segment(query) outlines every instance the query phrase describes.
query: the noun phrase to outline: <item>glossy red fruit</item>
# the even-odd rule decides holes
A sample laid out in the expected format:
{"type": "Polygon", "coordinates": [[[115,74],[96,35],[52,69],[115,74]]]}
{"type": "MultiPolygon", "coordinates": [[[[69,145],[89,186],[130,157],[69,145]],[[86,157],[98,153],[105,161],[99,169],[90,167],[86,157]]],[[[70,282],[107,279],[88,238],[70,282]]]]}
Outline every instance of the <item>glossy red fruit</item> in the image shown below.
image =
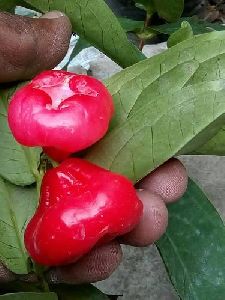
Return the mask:
{"type": "Polygon", "coordinates": [[[85,75],[79,75],[69,72],[52,70],[43,72],[37,76],[28,84],[17,91],[14,95],[9,105],[8,117],[9,125],[14,136],[18,142],[26,146],[32,146],[53,147],[64,152],[70,153],[79,151],[88,147],[93,144],[104,136],[108,128],[113,112],[113,103],[112,98],[105,86],[98,80],[85,75]]]}
{"type": "Polygon", "coordinates": [[[65,161],[55,169],[50,169],[44,176],[41,189],[40,204],[34,216],[29,223],[25,232],[25,242],[26,248],[34,261],[47,266],[62,265],[74,262],[86,253],[90,251],[96,244],[101,244],[111,240],[117,236],[123,235],[133,229],[138,222],[142,213],[142,203],[137,196],[134,188],[131,182],[123,176],[111,172],[84,160],[72,158],[65,161]]]}

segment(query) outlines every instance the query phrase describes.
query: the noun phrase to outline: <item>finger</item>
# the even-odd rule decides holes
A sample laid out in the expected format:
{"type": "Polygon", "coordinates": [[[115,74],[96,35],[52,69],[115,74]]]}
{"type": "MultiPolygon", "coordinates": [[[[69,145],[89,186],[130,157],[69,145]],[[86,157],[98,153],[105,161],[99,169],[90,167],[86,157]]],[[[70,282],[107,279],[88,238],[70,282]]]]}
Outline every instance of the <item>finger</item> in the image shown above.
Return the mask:
{"type": "Polygon", "coordinates": [[[66,53],[68,48],[71,34],[71,25],[69,19],[65,15],[60,12],[50,12],[38,19],[9,14],[10,13],[0,12],[0,83],[5,82],[30,79],[35,75],[43,70],[53,68],[62,60],[66,53]]]}
{"type": "Polygon", "coordinates": [[[143,209],[143,214],[140,220],[138,225],[129,233],[120,238],[119,241],[124,244],[128,244],[132,246],[139,246],[139,247],[151,245],[156,241],[163,235],[166,230],[168,223],[168,212],[165,204],[162,198],[158,195],[148,192],[150,191],[141,190],[137,192],[139,198],[143,203],[144,211],[143,209]]]}
{"type": "Polygon", "coordinates": [[[6,283],[14,281],[16,279],[16,275],[13,273],[8,269],[1,263],[0,264],[0,284],[2,283],[6,283]]]}
{"type": "Polygon", "coordinates": [[[94,249],[80,260],[77,263],[62,267],[53,268],[48,272],[47,277],[50,282],[55,283],[82,284],[85,283],[91,283],[103,280],[109,277],[113,273],[120,263],[122,259],[122,251],[120,246],[117,241],[113,241],[105,245],[100,246],[94,249]]]}
{"type": "Polygon", "coordinates": [[[177,201],[184,193],[187,187],[188,180],[188,176],[185,168],[181,162],[174,158],[168,161],[151,173],[138,184],[138,187],[160,195],[166,203],[177,201]]]}

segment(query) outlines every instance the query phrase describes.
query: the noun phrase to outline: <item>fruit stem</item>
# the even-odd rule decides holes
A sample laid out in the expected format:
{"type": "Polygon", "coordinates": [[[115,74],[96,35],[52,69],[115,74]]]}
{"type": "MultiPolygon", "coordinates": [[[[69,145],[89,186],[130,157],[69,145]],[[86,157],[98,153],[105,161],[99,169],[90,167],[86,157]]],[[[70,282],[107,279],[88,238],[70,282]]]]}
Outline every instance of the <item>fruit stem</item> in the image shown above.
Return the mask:
{"type": "Polygon", "coordinates": [[[54,168],[60,165],[59,164],[59,163],[48,157],[48,158],[51,163],[53,168],[54,168]]]}
{"type": "Polygon", "coordinates": [[[44,276],[44,274],[45,268],[42,266],[34,262],[33,263],[34,270],[38,278],[38,280],[40,284],[43,291],[44,292],[50,292],[49,286],[44,276]]]}
{"type": "Polygon", "coordinates": [[[35,177],[36,181],[37,197],[37,204],[39,203],[40,193],[40,192],[42,181],[44,174],[43,170],[40,170],[40,172],[38,172],[38,175],[37,173],[35,177]]]}

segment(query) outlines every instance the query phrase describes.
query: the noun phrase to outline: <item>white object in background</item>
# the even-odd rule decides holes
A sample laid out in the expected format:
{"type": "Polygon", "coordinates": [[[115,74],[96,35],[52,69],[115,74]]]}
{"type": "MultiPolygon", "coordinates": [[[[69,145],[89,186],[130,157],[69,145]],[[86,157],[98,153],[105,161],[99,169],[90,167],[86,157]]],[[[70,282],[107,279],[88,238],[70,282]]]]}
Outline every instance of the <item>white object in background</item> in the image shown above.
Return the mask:
{"type": "Polygon", "coordinates": [[[84,49],[74,58],[73,58],[68,67],[67,70],[71,72],[80,73],[85,74],[91,68],[90,64],[91,62],[99,57],[101,53],[99,50],[93,47],[89,47],[85,49],[84,49]]]}
{"type": "Polygon", "coordinates": [[[142,51],[146,57],[151,57],[164,51],[167,50],[167,43],[165,42],[162,43],[149,45],[146,45],[144,46],[142,51]]]}
{"type": "Polygon", "coordinates": [[[109,58],[97,49],[93,47],[89,47],[81,51],[71,62],[68,67],[68,71],[85,74],[89,70],[90,70],[93,76],[98,79],[104,79],[109,77],[113,74],[121,70],[121,68],[109,58]]]}
{"type": "Polygon", "coordinates": [[[70,43],[69,48],[66,55],[62,61],[55,67],[55,70],[59,70],[63,68],[68,62],[72,53],[73,50],[79,38],[80,37],[76,35],[75,37],[73,34],[70,40],[70,43]]]}
{"type": "Polygon", "coordinates": [[[23,16],[36,17],[40,17],[42,14],[33,10],[25,8],[20,6],[16,6],[15,10],[15,14],[23,16]]]}
{"type": "MultiPolygon", "coordinates": [[[[71,60],[67,68],[68,71],[73,72],[79,74],[86,74],[89,70],[93,76],[98,79],[105,79],[110,77],[121,70],[122,68],[108,57],[97,49],[92,46],[82,50],[82,51],[71,60]]],[[[148,57],[153,56],[166,50],[168,45],[165,43],[159,43],[161,44],[149,45],[145,45],[143,49],[143,53],[148,57]]],[[[79,38],[78,36],[72,36],[71,39],[69,49],[64,59],[55,69],[61,69],[67,64],[70,59],[73,50],[79,38]]]]}

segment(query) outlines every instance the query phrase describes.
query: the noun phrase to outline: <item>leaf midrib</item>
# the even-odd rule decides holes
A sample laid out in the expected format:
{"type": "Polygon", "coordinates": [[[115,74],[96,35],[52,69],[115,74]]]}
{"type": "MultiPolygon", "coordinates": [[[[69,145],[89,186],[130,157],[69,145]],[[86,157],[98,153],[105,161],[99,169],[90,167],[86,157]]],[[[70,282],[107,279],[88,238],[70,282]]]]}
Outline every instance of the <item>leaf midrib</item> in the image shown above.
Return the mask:
{"type": "Polygon", "coordinates": [[[13,210],[10,199],[10,193],[8,188],[4,181],[2,180],[5,190],[7,205],[9,210],[10,218],[12,222],[12,225],[15,230],[14,230],[17,242],[19,247],[18,248],[20,251],[21,252],[24,263],[25,269],[26,267],[26,263],[27,257],[25,253],[23,245],[21,241],[21,238],[19,229],[17,225],[17,221],[16,216],[13,210]]]}
{"type": "MultiPolygon", "coordinates": [[[[199,299],[198,295],[196,293],[195,289],[194,289],[192,281],[191,281],[189,273],[187,268],[185,264],[184,264],[182,259],[177,248],[172,239],[167,232],[165,232],[165,236],[166,236],[171,245],[174,250],[174,251],[177,256],[178,260],[179,260],[182,267],[186,275],[187,280],[188,278],[189,286],[190,286],[192,291],[193,291],[193,295],[194,295],[198,298],[195,298],[196,300],[199,299]]],[[[178,295],[179,293],[177,289],[178,295]]]]}

